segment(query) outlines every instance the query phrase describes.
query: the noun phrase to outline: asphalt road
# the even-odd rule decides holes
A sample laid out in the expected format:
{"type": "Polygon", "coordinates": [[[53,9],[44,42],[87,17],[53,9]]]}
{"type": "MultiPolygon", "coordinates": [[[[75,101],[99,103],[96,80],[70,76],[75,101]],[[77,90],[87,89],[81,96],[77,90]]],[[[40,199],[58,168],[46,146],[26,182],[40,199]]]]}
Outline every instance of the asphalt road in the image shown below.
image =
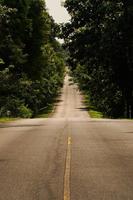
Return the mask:
{"type": "Polygon", "coordinates": [[[6,124],[0,124],[0,200],[133,200],[133,121],[123,120],[110,120],[106,119],[100,120],[94,119],[90,119],[83,103],[82,97],[78,90],[77,86],[71,84],[66,76],[64,87],[59,101],[55,113],[52,118],[46,119],[33,119],[21,120],[6,124]]]}

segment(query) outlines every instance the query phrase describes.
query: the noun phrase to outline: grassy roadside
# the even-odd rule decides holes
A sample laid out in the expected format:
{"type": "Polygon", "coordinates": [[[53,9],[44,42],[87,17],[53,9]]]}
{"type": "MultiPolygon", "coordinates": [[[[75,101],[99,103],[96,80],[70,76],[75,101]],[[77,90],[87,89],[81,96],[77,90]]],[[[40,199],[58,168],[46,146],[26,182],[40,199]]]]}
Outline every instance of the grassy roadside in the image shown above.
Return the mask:
{"type": "Polygon", "coordinates": [[[84,94],[83,93],[84,99],[84,104],[85,104],[89,114],[91,118],[100,118],[98,119],[103,118],[104,118],[103,114],[101,112],[97,111],[95,107],[91,105],[88,95],[84,94]]]}
{"type": "MultiPolygon", "coordinates": [[[[55,103],[56,105],[56,99],[54,102],[50,104],[46,107],[41,110],[40,113],[33,117],[34,118],[47,118],[52,116],[55,110],[55,105],[56,107],[55,103]]],[[[19,119],[27,119],[25,118],[20,118],[6,117],[1,117],[0,119],[0,123],[6,123],[18,120],[19,119]]]]}
{"type": "MultiPolygon", "coordinates": [[[[36,115],[30,118],[47,118],[51,117],[54,113],[56,108],[56,106],[59,101],[59,99],[61,95],[61,89],[58,94],[48,106],[41,109],[39,114],[36,115]]],[[[7,117],[1,117],[0,119],[0,123],[6,123],[18,120],[19,119],[28,119],[25,117],[26,118],[17,117],[19,118],[7,117]]]]}
{"type": "MultiPolygon", "coordinates": [[[[47,118],[51,116],[53,114],[54,110],[54,106],[55,105],[51,104],[50,105],[41,111],[40,114],[39,114],[32,118],[47,118]]],[[[6,123],[18,120],[19,119],[27,119],[25,118],[15,118],[9,117],[11,118],[7,117],[4,117],[0,118],[0,123],[6,123]]]]}
{"type": "MultiPolygon", "coordinates": [[[[51,116],[52,116],[53,113],[55,108],[54,104],[50,104],[50,105],[41,111],[40,114],[39,114],[32,118],[47,118],[51,116]]],[[[25,118],[17,118],[9,117],[11,118],[7,117],[1,117],[0,119],[0,123],[6,123],[18,120],[19,119],[27,119],[25,118]]]]}
{"type": "Polygon", "coordinates": [[[103,117],[102,113],[95,110],[95,109],[91,109],[88,111],[91,118],[103,118],[103,117]]]}
{"type": "Polygon", "coordinates": [[[1,118],[0,119],[0,123],[4,123],[14,121],[18,119],[19,118],[11,118],[7,117],[3,117],[1,118]]]}

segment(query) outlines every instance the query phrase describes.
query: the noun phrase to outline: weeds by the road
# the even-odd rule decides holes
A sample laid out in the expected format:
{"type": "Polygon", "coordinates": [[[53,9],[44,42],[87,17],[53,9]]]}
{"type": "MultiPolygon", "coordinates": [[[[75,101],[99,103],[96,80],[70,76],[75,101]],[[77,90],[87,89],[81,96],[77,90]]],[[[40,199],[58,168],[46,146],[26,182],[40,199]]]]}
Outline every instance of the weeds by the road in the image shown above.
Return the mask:
{"type": "Polygon", "coordinates": [[[84,97],[84,102],[87,108],[89,114],[91,118],[103,118],[104,117],[102,113],[96,110],[96,108],[92,105],[90,103],[89,96],[85,94],[84,97]]]}
{"type": "Polygon", "coordinates": [[[100,112],[96,111],[92,109],[90,109],[89,112],[90,117],[93,118],[103,118],[103,114],[100,112]]]}
{"type": "Polygon", "coordinates": [[[7,117],[3,117],[1,118],[0,119],[0,123],[4,123],[14,121],[18,119],[19,118],[11,118],[7,117]]]}

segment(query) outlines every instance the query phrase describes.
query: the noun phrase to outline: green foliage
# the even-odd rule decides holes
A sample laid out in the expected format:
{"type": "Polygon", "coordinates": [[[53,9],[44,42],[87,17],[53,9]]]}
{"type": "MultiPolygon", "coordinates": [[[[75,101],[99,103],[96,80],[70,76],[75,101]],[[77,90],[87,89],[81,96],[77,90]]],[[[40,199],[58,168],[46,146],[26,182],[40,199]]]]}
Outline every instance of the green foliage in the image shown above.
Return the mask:
{"type": "Polygon", "coordinates": [[[62,35],[65,39],[65,47],[69,52],[70,56],[68,60],[74,75],[77,79],[82,89],[88,91],[90,95],[92,104],[94,104],[97,109],[103,112],[105,116],[116,117],[133,117],[133,69],[133,28],[132,24],[133,18],[133,3],[129,0],[125,1],[119,0],[114,1],[112,0],[107,1],[103,0],[86,0],[78,1],[66,0],[65,6],[71,16],[71,22],[66,24],[62,28],[62,35]]]}
{"type": "Polygon", "coordinates": [[[47,107],[53,100],[53,99],[57,94],[59,89],[63,84],[65,64],[64,63],[63,51],[61,46],[55,39],[58,34],[58,25],[54,23],[53,19],[49,15],[46,9],[44,0],[2,0],[0,3],[0,116],[7,116],[7,112],[11,112],[11,116],[18,117],[31,117],[37,115],[43,107],[47,107]]]}
{"type": "Polygon", "coordinates": [[[5,123],[13,121],[17,119],[17,118],[6,117],[2,117],[1,119],[0,117],[0,123],[5,123]]]}
{"type": "Polygon", "coordinates": [[[0,117],[8,116],[8,115],[16,117],[20,116],[19,115],[19,109],[21,106],[22,102],[20,100],[13,97],[11,97],[13,98],[10,97],[6,98],[6,103],[1,107],[0,112],[0,117]],[[11,114],[8,114],[9,113],[11,114]]]}
{"type": "Polygon", "coordinates": [[[25,105],[21,105],[19,108],[19,116],[23,118],[28,118],[32,117],[32,113],[31,109],[27,108],[25,105]]]}

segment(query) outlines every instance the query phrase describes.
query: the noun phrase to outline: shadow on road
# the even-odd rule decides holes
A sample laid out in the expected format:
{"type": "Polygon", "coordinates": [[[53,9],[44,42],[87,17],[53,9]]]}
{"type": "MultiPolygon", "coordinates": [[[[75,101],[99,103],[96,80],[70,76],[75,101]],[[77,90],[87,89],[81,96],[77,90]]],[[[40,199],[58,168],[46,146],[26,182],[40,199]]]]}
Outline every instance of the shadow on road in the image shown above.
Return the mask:
{"type": "Polygon", "coordinates": [[[82,111],[88,111],[88,108],[86,107],[82,107],[80,108],[75,108],[82,111]]]}
{"type": "Polygon", "coordinates": [[[5,124],[3,125],[4,124],[0,125],[0,128],[18,128],[31,127],[38,127],[42,126],[42,127],[46,125],[42,124],[27,124],[17,125],[5,124]]]}

